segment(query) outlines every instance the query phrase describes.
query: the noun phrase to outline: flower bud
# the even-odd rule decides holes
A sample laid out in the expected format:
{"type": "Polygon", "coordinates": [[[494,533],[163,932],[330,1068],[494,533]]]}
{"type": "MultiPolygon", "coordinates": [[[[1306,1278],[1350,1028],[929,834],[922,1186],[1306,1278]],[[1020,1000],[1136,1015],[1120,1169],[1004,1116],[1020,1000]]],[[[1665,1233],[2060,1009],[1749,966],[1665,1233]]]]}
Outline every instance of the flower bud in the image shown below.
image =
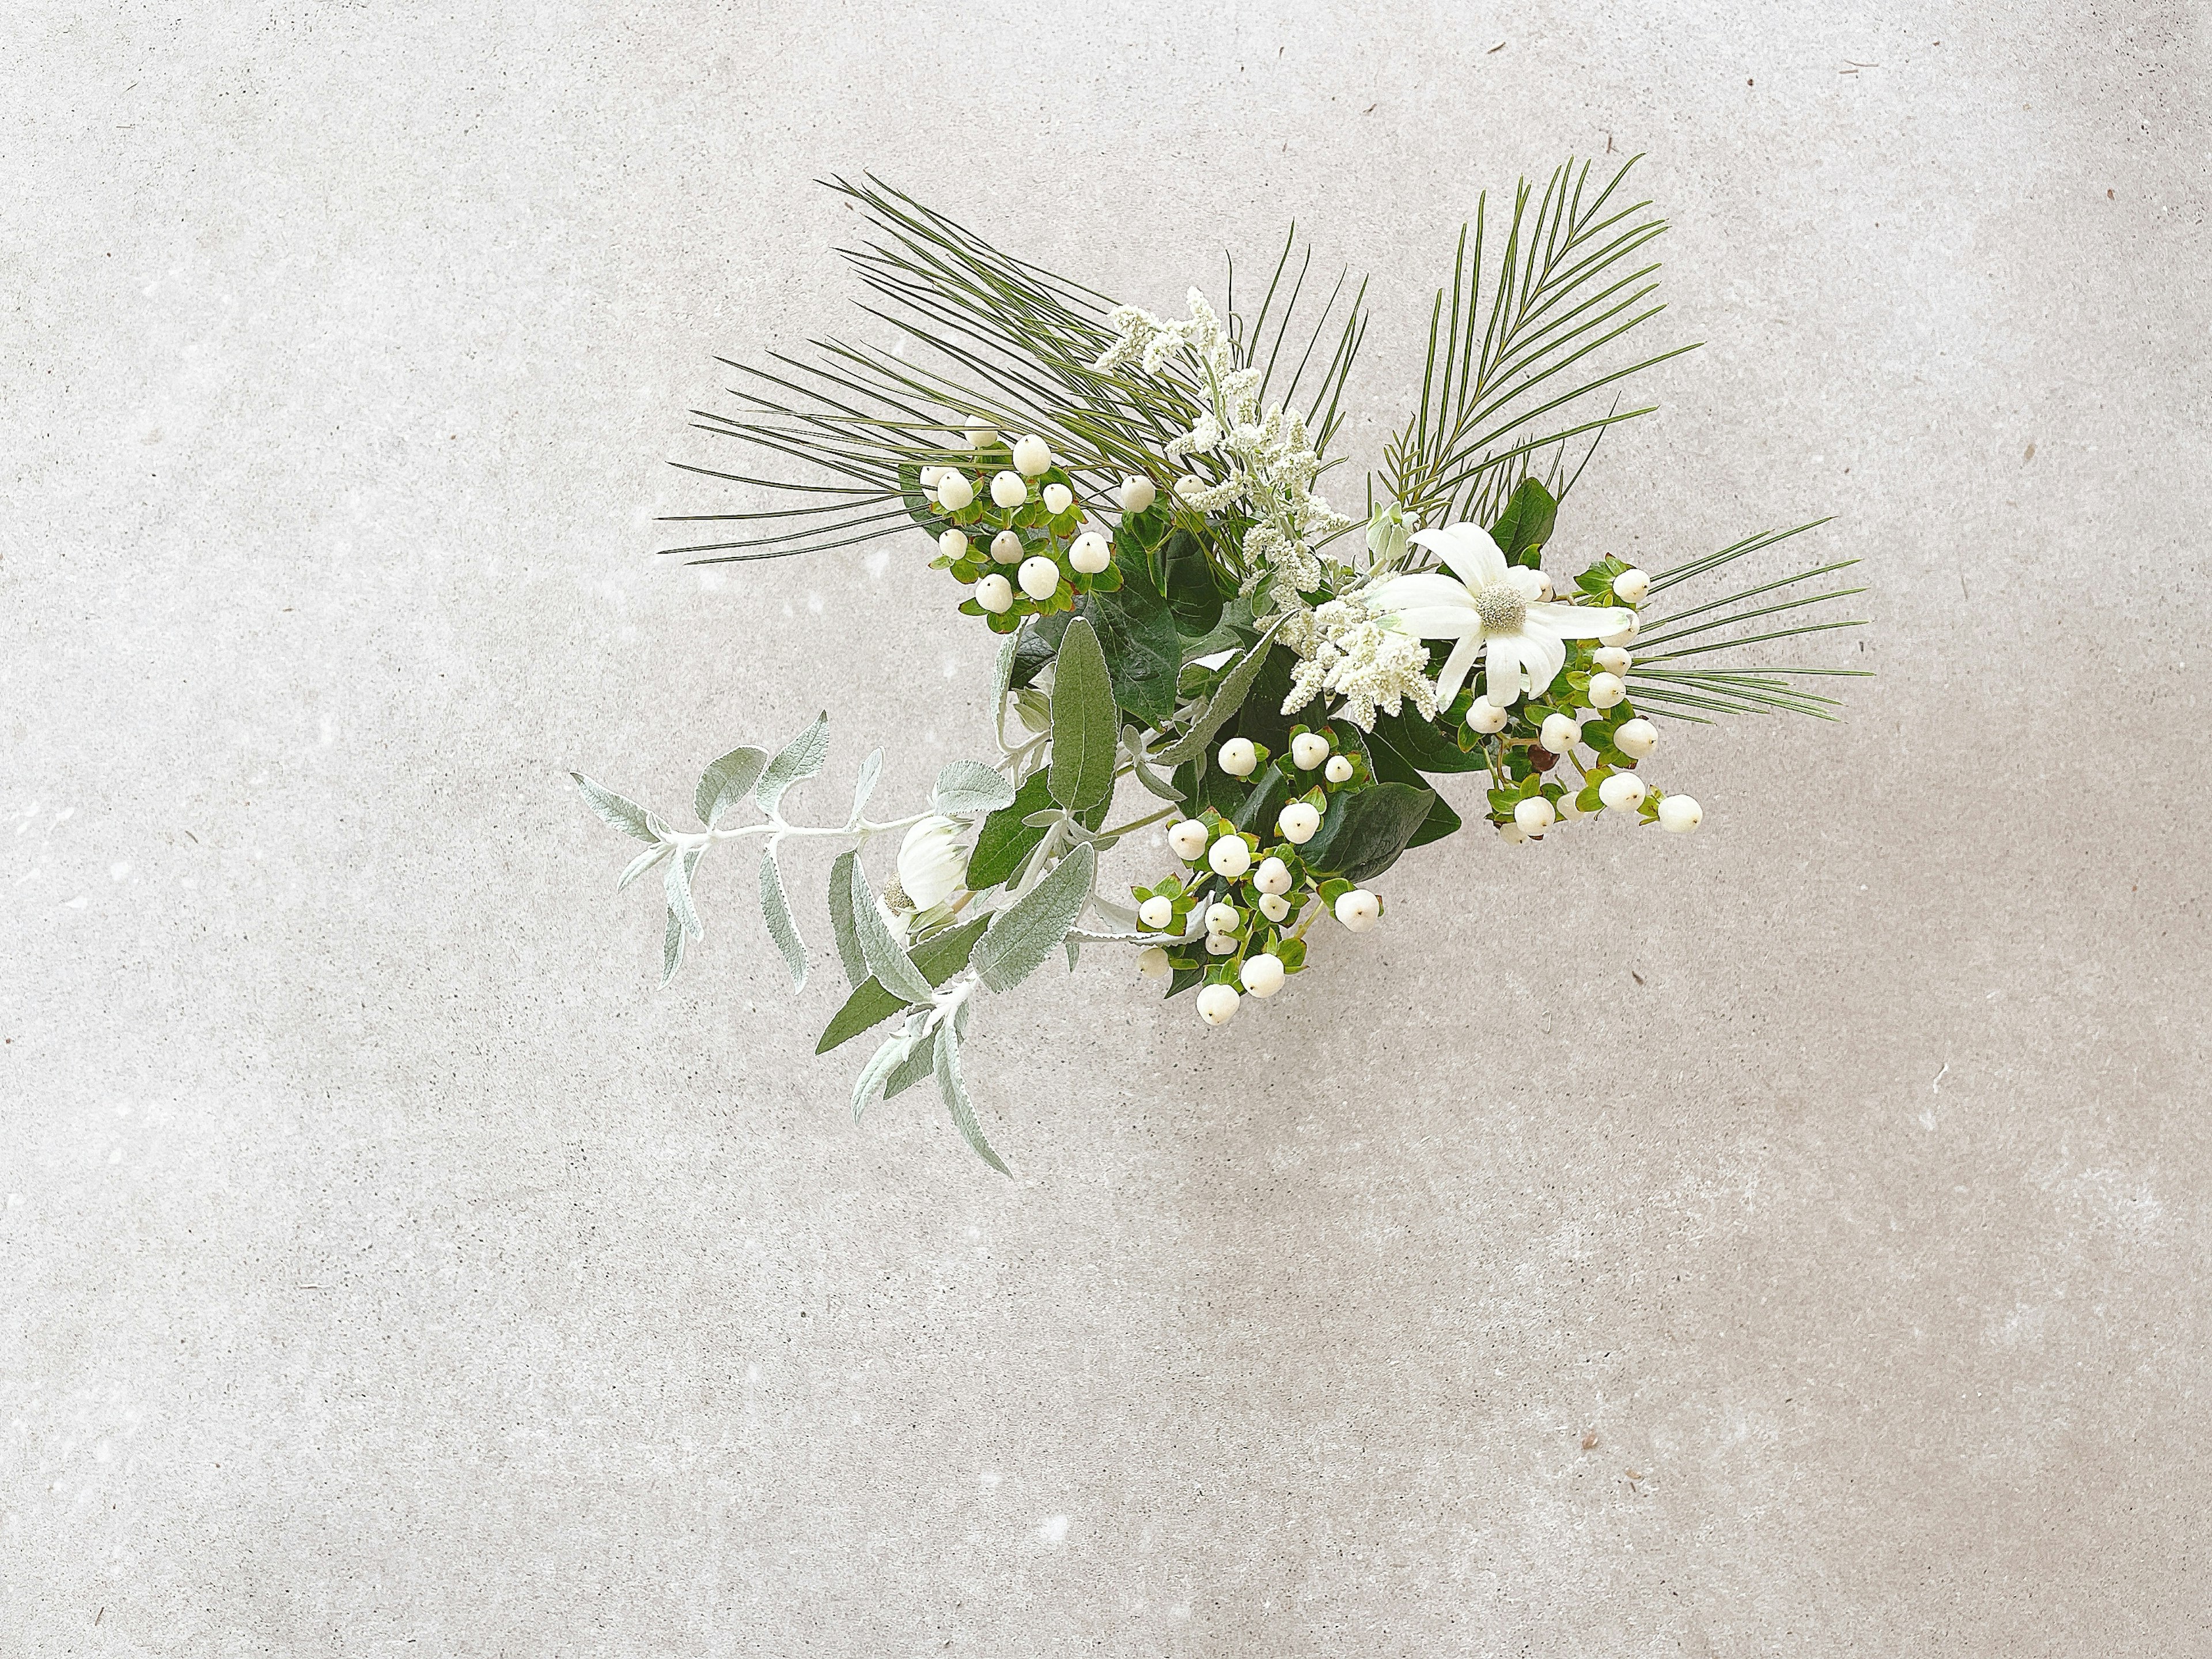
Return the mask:
{"type": "Polygon", "coordinates": [[[1238,738],[1231,739],[1221,745],[1216,758],[1220,769],[1228,775],[1242,779],[1250,776],[1257,768],[1259,762],[1255,745],[1249,739],[1238,738]]]}
{"type": "Polygon", "coordinates": [[[1217,873],[1231,880],[1242,877],[1252,866],[1251,849],[1240,834],[1230,833],[1215,841],[1207,854],[1207,863],[1217,873]]]}
{"type": "Polygon", "coordinates": [[[1604,778],[1600,784],[1600,799],[1605,807],[1624,812],[1634,812],[1641,805],[1647,792],[1646,786],[1633,772],[1615,772],[1604,778]]]}
{"type": "Polygon", "coordinates": [[[1329,757],[1330,747],[1328,739],[1316,733],[1308,732],[1300,734],[1293,738],[1291,745],[1293,762],[1301,769],[1310,770],[1322,765],[1329,757]]]}
{"type": "Polygon", "coordinates": [[[1022,438],[1012,446],[1012,455],[1015,468],[1024,477],[1036,477],[1049,470],[1053,464],[1053,457],[1044,440],[1034,435],[1022,438]]]}
{"type": "Polygon", "coordinates": [[[1640,568],[1630,568],[1617,574],[1612,583],[1612,590],[1615,597],[1631,606],[1638,605],[1648,594],[1650,586],[1650,577],[1640,568]]]}
{"type": "Polygon", "coordinates": [[[1470,729],[1480,734],[1494,734],[1503,730],[1508,722],[1508,712],[1492,704],[1486,696],[1477,696],[1466,714],[1466,722],[1470,729]]]}
{"type": "Polygon", "coordinates": [[[1264,999],[1271,997],[1282,988],[1285,979],[1285,970],[1280,959],[1272,954],[1261,954],[1249,958],[1241,967],[1240,978],[1246,990],[1254,995],[1264,999]]]}
{"type": "Polygon", "coordinates": [[[950,560],[957,561],[965,555],[969,545],[969,539],[964,532],[956,528],[948,528],[937,538],[940,555],[950,560]]]}
{"type": "Polygon", "coordinates": [[[985,611],[993,614],[1003,614],[1010,609],[1013,602],[1012,588],[1004,575],[994,573],[982,577],[976,584],[975,595],[978,603],[985,611]]]}
{"type": "Polygon", "coordinates": [[[1156,896],[1143,902],[1138,911],[1139,921],[1146,929],[1157,932],[1170,927],[1174,918],[1174,905],[1171,899],[1164,896],[1156,896]]]}
{"type": "Polygon", "coordinates": [[[1526,835],[1534,837],[1540,836],[1556,821],[1556,812],[1549,799],[1539,795],[1519,801],[1514,808],[1514,819],[1526,835]]]}
{"type": "Polygon", "coordinates": [[[998,507],[1006,509],[1018,507],[1029,499],[1028,485],[1019,474],[1010,471],[1003,471],[994,476],[990,487],[992,499],[998,507]]]}
{"type": "Polygon", "coordinates": [[[1173,966],[1165,950],[1158,945],[1146,947],[1139,952],[1136,961],[1138,970],[1144,978],[1152,980],[1165,978],[1171,974],[1173,966]]]}
{"type": "Polygon", "coordinates": [[[1580,727],[1573,720],[1565,714],[1554,713],[1546,717],[1540,726],[1539,741],[1545,749],[1558,756],[1570,751],[1580,739],[1580,727]]]}
{"type": "Polygon", "coordinates": [[[1613,647],[1604,647],[1593,653],[1593,663],[1597,669],[1618,676],[1625,676],[1632,660],[1630,653],[1625,649],[1613,647]]]}
{"type": "Polygon", "coordinates": [[[935,485],[936,499],[940,507],[946,512],[958,512],[967,507],[974,500],[975,491],[972,481],[955,470],[946,469],[939,477],[935,485]]]}
{"type": "Polygon", "coordinates": [[[1610,672],[1600,672],[1591,676],[1587,694],[1590,707],[1601,711],[1616,706],[1625,698],[1626,692],[1625,683],[1619,676],[1610,672]]]}
{"type": "Polygon", "coordinates": [[[1066,513],[1073,503],[1073,498],[1072,491],[1063,484],[1055,483],[1046,485],[1042,493],[1042,498],[1049,514],[1057,516],[1066,513]]]}
{"type": "Polygon", "coordinates": [[[1209,933],[1235,933],[1241,927],[1242,919],[1235,908],[1224,903],[1217,902],[1209,906],[1206,915],[1206,925],[1209,933]]]}
{"type": "Polygon", "coordinates": [[[1186,819],[1175,824],[1168,832],[1169,843],[1176,854],[1186,861],[1197,861],[1205,853],[1211,836],[1207,827],[1201,820],[1186,819]]]}
{"type": "Polygon", "coordinates": [[[1526,833],[1517,823],[1508,822],[1498,826],[1499,839],[1507,845],[1517,845],[1525,843],[1528,838],[1526,833]]]}
{"type": "Polygon", "coordinates": [[[1279,924],[1286,919],[1291,912],[1291,906],[1286,898],[1274,893],[1265,893],[1258,900],[1258,908],[1269,921],[1279,924]]]}
{"type": "Polygon", "coordinates": [[[1018,580],[1023,591],[1033,599],[1042,601],[1052,597],[1060,580],[1060,573],[1055,560],[1043,556],[1032,556],[1023,562],[1018,570],[1018,580]]]}
{"type": "Polygon", "coordinates": [[[1324,769],[1324,776],[1331,783],[1341,784],[1351,781],[1354,772],[1353,764],[1348,757],[1340,754],[1330,757],[1324,769]]]}
{"type": "Polygon", "coordinates": [[[1234,1017],[1242,1000],[1235,988],[1224,984],[1213,984],[1202,988],[1196,997],[1197,1011],[1201,1019],[1210,1026],[1221,1026],[1234,1017]]]}
{"type": "Polygon", "coordinates": [[[1079,573],[1095,574],[1104,570],[1110,561],[1110,547],[1105,537],[1096,532],[1087,532],[1075,538],[1069,552],[1069,563],[1079,573]]]}
{"type": "Polygon", "coordinates": [[[1614,734],[1614,745],[1623,753],[1639,760],[1653,753],[1658,737],[1657,729],[1650,721],[1638,718],[1624,723],[1614,734]]]}
{"type": "Polygon", "coordinates": [[[1008,529],[996,532],[990,544],[990,551],[994,560],[1003,564],[1018,564],[1024,556],[1024,544],[1017,532],[1008,529]]]}
{"type": "Polygon", "coordinates": [[[1350,931],[1357,933],[1369,930],[1377,923],[1381,911],[1380,901],[1374,893],[1363,889],[1357,889],[1342,895],[1336,900],[1334,908],[1337,920],[1350,931]]]}
{"type": "Polygon", "coordinates": [[[996,443],[1000,436],[997,428],[979,417],[971,417],[966,425],[964,434],[969,449],[979,451],[996,443]]]}
{"type": "Polygon", "coordinates": [[[1253,884],[1262,894],[1279,895],[1287,893],[1293,884],[1292,876],[1285,861],[1279,857],[1270,856],[1261,861],[1253,877],[1253,884]]]}
{"type": "Polygon", "coordinates": [[[1286,840],[1296,845],[1303,845],[1313,838],[1320,825],[1320,813],[1310,802],[1297,801],[1284,807],[1279,814],[1276,826],[1286,840]]]}
{"type": "Polygon", "coordinates": [[[955,818],[933,814],[917,822],[905,834],[896,859],[897,883],[915,910],[928,910],[949,898],[959,889],[966,870],[969,852],[963,842],[965,827],[955,818]]]}
{"type": "Polygon", "coordinates": [[[1205,943],[1205,947],[1208,953],[1218,956],[1233,954],[1238,947],[1238,940],[1234,935],[1218,932],[1207,933],[1205,943]]]}
{"type": "Polygon", "coordinates": [[[1119,504],[1126,513],[1141,513],[1150,508],[1157,498],[1157,489],[1149,478],[1135,474],[1124,478],[1117,494],[1119,504]]]}
{"type": "Polygon", "coordinates": [[[1678,834],[1686,834],[1695,830],[1702,821],[1702,809],[1695,799],[1686,795],[1670,794],[1662,798],[1657,808],[1657,821],[1662,829],[1678,834]]]}

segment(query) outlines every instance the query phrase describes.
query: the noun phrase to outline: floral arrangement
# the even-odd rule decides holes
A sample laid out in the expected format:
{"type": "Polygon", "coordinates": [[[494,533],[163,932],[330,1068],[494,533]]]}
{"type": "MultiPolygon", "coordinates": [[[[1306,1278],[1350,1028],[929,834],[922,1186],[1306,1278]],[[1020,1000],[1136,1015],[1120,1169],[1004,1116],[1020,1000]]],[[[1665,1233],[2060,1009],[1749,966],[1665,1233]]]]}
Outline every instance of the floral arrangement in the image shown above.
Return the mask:
{"type": "Polygon", "coordinates": [[[826,825],[787,816],[787,792],[825,766],[828,714],[779,750],[740,746],[705,768],[690,830],[578,775],[583,793],[606,822],[644,843],[617,884],[662,870],[665,981],[703,931],[691,892],[699,862],[716,848],[757,841],[761,910],[797,988],[809,968],[778,853],[793,838],[835,837],[826,908],[848,992],[817,1052],[881,1031],[851,1091],[854,1115],[930,1077],[969,1145],[1003,1171],[975,1117],[962,1060],[980,993],[1010,994],[1052,958],[1112,945],[1213,1027],[1281,993],[1322,939],[1382,924],[1382,879],[1402,854],[1463,828],[1431,778],[1483,773],[1483,816],[1498,842],[1522,849],[1594,817],[1694,831],[1703,808],[1646,777],[1666,723],[1785,710],[1826,718],[1833,703],[1803,681],[1845,670],[1716,663],[1715,653],[1855,623],[1801,614],[1857,590],[1820,586],[1849,561],[1816,565],[1712,598],[1677,590],[1815,526],[1758,534],[1649,573],[1615,556],[1589,557],[1571,577],[1546,568],[1562,508],[1609,428],[1652,410],[1620,405],[1622,382],[1690,347],[1638,356],[1619,343],[1657,315],[1650,208],[1581,163],[1517,190],[1500,237],[1481,201],[1433,306],[1418,396],[1352,515],[1322,493],[1367,313],[1340,276],[1308,326],[1310,258],[1293,230],[1252,313],[1239,312],[1233,264],[1220,309],[1193,289],[1184,317],[1162,318],[1001,253],[951,219],[876,181],[835,182],[873,232],[848,258],[898,341],[889,349],[825,340],[815,357],[743,366],[733,412],[699,414],[702,427],[771,459],[770,472],[688,470],[770,495],[766,506],[683,520],[731,526],[726,538],[670,550],[702,562],[791,556],[920,532],[946,605],[1002,637],[988,699],[996,757],[951,762],[919,811],[870,817],[881,750],[864,761],[848,812],[826,825]],[[1146,850],[1130,878],[1106,875],[1108,856],[1133,836],[1146,850]]]}

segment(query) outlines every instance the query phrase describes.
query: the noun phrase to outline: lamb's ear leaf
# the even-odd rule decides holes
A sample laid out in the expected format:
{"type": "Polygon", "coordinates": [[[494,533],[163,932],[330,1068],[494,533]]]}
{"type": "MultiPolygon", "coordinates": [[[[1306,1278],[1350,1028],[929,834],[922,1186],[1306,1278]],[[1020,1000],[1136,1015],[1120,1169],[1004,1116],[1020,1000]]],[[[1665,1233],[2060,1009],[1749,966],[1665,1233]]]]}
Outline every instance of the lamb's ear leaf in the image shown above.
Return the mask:
{"type": "Polygon", "coordinates": [[[653,828],[651,815],[641,805],[608,790],[580,773],[572,772],[571,776],[596,812],[612,827],[645,842],[658,842],[660,838],[653,828]]]}
{"type": "Polygon", "coordinates": [[[933,806],[940,813],[955,816],[969,816],[996,811],[1012,804],[1017,793],[1014,785],[998,769],[978,762],[965,759],[951,761],[941,769],[933,792],[933,806]]]}
{"type": "Polygon", "coordinates": [[[787,787],[821,771],[830,752],[826,709],[812,724],[783,748],[768,763],[754,786],[755,799],[763,811],[773,815],[787,787]]]}
{"type": "Polygon", "coordinates": [[[679,917],[686,931],[695,939],[703,939],[703,927],[693,902],[690,888],[692,875],[704,850],[702,847],[686,851],[681,859],[672,860],[665,874],[664,887],[669,909],[679,917]]]}
{"type": "MultiPolygon", "coordinates": [[[[825,1053],[878,1024],[911,1004],[889,991],[872,975],[862,981],[832,1018],[817,1043],[817,1054],[825,1053]]],[[[975,944],[988,927],[988,918],[974,918],[919,944],[912,953],[913,961],[934,988],[967,965],[975,944]]]]}
{"type": "Polygon", "coordinates": [[[891,936],[856,854],[848,875],[854,931],[870,972],[884,987],[908,1003],[929,1000],[933,987],[891,936]]]}
{"type": "Polygon", "coordinates": [[[763,910],[766,926],[785,961],[796,991],[804,988],[807,972],[807,957],[783,885],[774,837],[763,852],[759,869],[759,882],[763,910]]]}
{"type": "Polygon", "coordinates": [[[883,1097],[887,1101],[933,1074],[934,1064],[934,1044],[933,1040],[914,1042],[905,1055],[886,1077],[883,1087],[883,1097]]]}
{"type": "Polygon", "coordinates": [[[883,762],[883,750],[879,748],[872,751],[863,763],[856,780],[852,813],[853,819],[859,819],[873,792],[880,775],[883,762]]]}
{"type": "Polygon", "coordinates": [[[1048,875],[1014,905],[992,917],[988,932],[975,953],[975,966],[982,982],[992,990],[1004,992],[1022,982],[1064,940],[1088,901],[1096,872],[1097,854],[1085,843],[1069,853],[1048,875]]]}
{"type": "Polygon", "coordinates": [[[661,982],[664,987],[668,984],[683,963],[688,935],[681,918],[672,908],[666,911],[664,934],[664,960],[661,982]]]}
{"type": "Polygon", "coordinates": [[[1111,678],[1095,628],[1079,616],[1069,623],[1062,637],[1054,667],[1048,785],[1053,799],[1070,810],[1088,807],[1112,793],[1119,728],[1111,678]]]}
{"type": "Polygon", "coordinates": [[[641,853],[624,870],[617,879],[617,891],[622,890],[674,851],[674,843],[663,842],[641,853]]]}
{"type": "Polygon", "coordinates": [[[868,1103],[888,1075],[905,1055],[911,1040],[904,1036],[893,1036],[879,1045],[856,1080],[851,1098],[854,1122],[859,1123],[868,1103]]]}
{"type": "Polygon", "coordinates": [[[940,1091],[957,1128],[973,1150],[999,1173],[1009,1176],[1012,1172],[991,1147],[975,1119],[959,1063],[959,1036],[954,1022],[947,1021],[939,1024],[935,1042],[934,1068],[940,1091]]]}
{"type": "Polygon", "coordinates": [[[759,779],[770,760],[766,750],[742,745],[711,763],[703,771],[695,792],[695,805],[701,822],[711,828],[723,811],[744,798],[759,779]]]}
{"type": "Polygon", "coordinates": [[[854,929],[852,891],[853,866],[857,860],[857,853],[848,849],[834,860],[829,879],[827,902],[840,962],[849,988],[856,990],[868,977],[868,969],[854,929]]]}

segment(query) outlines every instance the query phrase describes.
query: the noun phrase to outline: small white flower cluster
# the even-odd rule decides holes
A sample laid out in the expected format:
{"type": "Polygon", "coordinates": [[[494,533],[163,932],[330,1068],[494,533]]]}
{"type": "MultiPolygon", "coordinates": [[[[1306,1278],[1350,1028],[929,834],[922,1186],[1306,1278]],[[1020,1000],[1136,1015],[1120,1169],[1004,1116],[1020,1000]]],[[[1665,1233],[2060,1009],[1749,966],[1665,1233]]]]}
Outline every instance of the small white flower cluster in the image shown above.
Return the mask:
{"type": "Polygon", "coordinates": [[[1158,374],[1179,354],[1187,354],[1200,378],[1207,404],[1190,430],[1169,441],[1164,453],[1173,463],[1200,455],[1213,456],[1225,474],[1218,483],[1188,472],[1175,484],[1177,499],[1194,510],[1207,514],[1241,505],[1256,520],[1243,538],[1248,592],[1267,571],[1277,573],[1277,603],[1286,609],[1300,608],[1297,591],[1321,586],[1323,574],[1314,546],[1356,523],[1339,514],[1313,488],[1322,465],[1302,416],[1279,404],[1263,410],[1258,396],[1263,374],[1257,367],[1237,368],[1228,335],[1203,294],[1193,288],[1188,296],[1192,315],[1188,321],[1166,321],[1133,307],[1117,307],[1107,319],[1118,338],[1092,365],[1100,373],[1139,362],[1146,374],[1158,374]]]}
{"type": "Polygon", "coordinates": [[[1280,711],[1292,714],[1325,691],[1344,698],[1340,714],[1363,731],[1371,730],[1378,708],[1395,716],[1409,698],[1425,719],[1433,719],[1437,709],[1436,688],[1425,675],[1429,655],[1419,640],[1382,625],[1355,592],[1308,611],[1297,611],[1286,617],[1278,638],[1302,659],[1293,672],[1291,690],[1280,711]]]}

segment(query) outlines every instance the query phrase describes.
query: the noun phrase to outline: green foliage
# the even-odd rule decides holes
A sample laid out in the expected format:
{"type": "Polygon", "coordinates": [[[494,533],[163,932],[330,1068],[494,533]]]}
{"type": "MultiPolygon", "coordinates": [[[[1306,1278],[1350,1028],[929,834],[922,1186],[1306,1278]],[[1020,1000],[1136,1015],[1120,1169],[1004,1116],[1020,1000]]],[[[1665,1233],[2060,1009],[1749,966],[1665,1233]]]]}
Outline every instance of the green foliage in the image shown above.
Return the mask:
{"type": "Polygon", "coordinates": [[[1051,807],[1048,774],[1040,770],[1024,782],[1010,805],[993,812],[985,821],[969,862],[967,884],[974,890],[982,891],[1012,878],[1044,834],[1044,827],[1029,825],[1024,820],[1051,807]]]}
{"type": "MultiPolygon", "coordinates": [[[[817,1043],[817,1054],[827,1053],[911,1005],[909,1000],[896,995],[872,975],[861,982],[832,1018],[817,1043]]],[[[919,943],[913,952],[912,962],[933,989],[967,965],[969,957],[988,924],[988,919],[978,917],[919,943]]]]}
{"type": "Polygon", "coordinates": [[[1086,844],[1076,847],[1040,882],[1017,902],[993,916],[984,939],[974,952],[974,964],[983,984],[994,991],[1006,991],[1023,981],[1063,941],[1089,899],[1096,876],[1097,853],[1086,844]]]}
{"type": "Polygon", "coordinates": [[[1535,477],[1523,477],[1489,532],[1510,562],[1540,568],[1542,547],[1550,538],[1556,523],[1557,502],[1550,491],[1535,477]]]}
{"type": "Polygon", "coordinates": [[[1016,799],[1015,787],[998,769],[965,759],[948,763],[940,771],[931,797],[933,806],[939,813],[966,817],[1004,808],[1016,799]]]}
{"type": "Polygon", "coordinates": [[[580,773],[569,774],[597,814],[612,827],[641,840],[654,843],[662,838],[652,815],[638,805],[605,788],[580,773]]]}
{"type": "Polygon", "coordinates": [[[1164,725],[1175,711],[1182,643],[1168,601],[1140,580],[1132,580],[1115,592],[1092,593],[1085,602],[1081,613],[1092,623],[1109,672],[1115,702],[1133,717],[1153,728],[1164,725]]]}
{"type": "Polygon", "coordinates": [[[792,785],[818,774],[826,762],[829,750],[828,716],[825,709],[812,724],[779,751],[761,772],[754,786],[754,797],[762,811],[775,817],[782,796],[792,785]]]}
{"type": "Polygon", "coordinates": [[[989,1165],[1002,1175],[1010,1175],[1010,1170],[988,1142],[975,1117],[959,1061],[960,1035],[955,1022],[940,1022],[936,1033],[933,1060],[935,1074],[943,1098],[958,1131],[971,1148],[989,1165]]]}
{"type": "Polygon", "coordinates": [[[735,749],[709,764],[703,771],[695,792],[695,805],[700,822],[713,827],[724,810],[744,799],[753,787],[770,760],[766,751],[757,747],[744,746],[735,749]]]}
{"type": "Polygon", "coordinates": [[[854,883],[858,858],[857,849],[841,853],[832,863],[828,886],[827,902],[841,966],[848,986],[856,990],[869,975],[854,921],[854,883]]]}
{"type": "Polygon", "coordinates": [[[1400,782],[1382,782],[1333,801],[1324,816],[1321,830],[1302,851],[1307,863],[1315,869],[1337,874],[1356,884],[1364,884],[1389,869],[1423,826],[1437,798],[1427,787],[1400,782]]]}
{"type": "Polygon", "coordinates": [[[1067,809],[1087,807],[1111,793],[1119,733],[1111,679],[1096,632],[1088,621],[1077,617],[1067,626],[1057,656],[1054,683],[1049,791],[1054,799],[1067,809]]]}
{"type": "Polygon", "coordinates": [[[852,918],[856,939],[871,974],[884,987],[910,1002],[927,1000],[933,985],[892,937],[867,884],[864,869],[857,855],[848,872],[852,918]]]}
{"type": "Polygon", "coordinates": [[[758,874],[761,901],[765,924],[791,975],[794,991],[804,988],[807,973],[807,957],[783,884],[774,839],[763,849],[758,874]]]}

